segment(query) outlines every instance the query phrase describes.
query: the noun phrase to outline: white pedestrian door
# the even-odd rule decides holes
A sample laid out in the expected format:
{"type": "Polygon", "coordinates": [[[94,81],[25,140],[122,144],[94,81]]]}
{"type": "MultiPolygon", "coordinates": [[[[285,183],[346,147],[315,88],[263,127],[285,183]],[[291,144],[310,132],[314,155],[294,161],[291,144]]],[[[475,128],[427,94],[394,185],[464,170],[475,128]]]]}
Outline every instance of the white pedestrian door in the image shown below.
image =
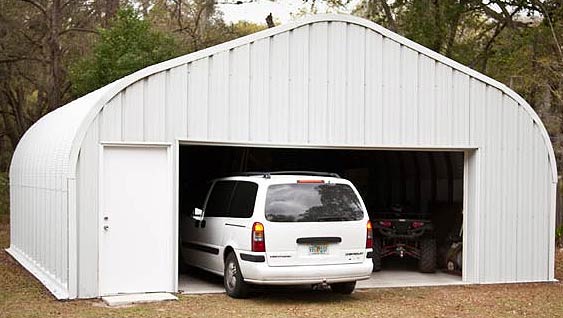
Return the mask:
{"type": "Polygon", "coordinates": [[[100,291],[102,296],[129,293],[174,291],[174,258],[171,171],[171,164],[169,158],[168,147],[150,146],[104,146],[101,167],[100,252],[100,291]]]}

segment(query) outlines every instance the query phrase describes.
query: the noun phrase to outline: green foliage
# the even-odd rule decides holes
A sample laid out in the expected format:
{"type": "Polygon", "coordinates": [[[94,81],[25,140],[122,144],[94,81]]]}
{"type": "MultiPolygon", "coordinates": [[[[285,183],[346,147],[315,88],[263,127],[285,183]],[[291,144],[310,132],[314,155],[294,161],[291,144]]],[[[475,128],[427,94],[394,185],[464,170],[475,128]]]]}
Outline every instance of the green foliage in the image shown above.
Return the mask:
{"type": "Polygon", "coordinates": [[[556,243],[558,246],[562,246],[563,236],[563,225],[561,225],[557,228],[556,229],[555,235],[556,237],[556,243]]]}
{"type": "Polygon", "coordinates": [[[241,37],[247,35],[261,31],[267,28],[265,25],[260,25],[245,21],[239,21],[229,26],[232,37],[233,38],[241,37]]]}
{"type": "Polygon", "coordinates": [[[78,61],[71,67],[70,75],[74,96],[80,96],[94,90],[145,67],[179,56],[182,52],[173,38],[161,32],[152,29],[149,22],[142,19],[134,9],[126,8],[119,11],[110,28],[99,30],[100,37],[93,49],[92,54],[78,61]]]}
{"type": "Polygon", "coordinates": [[[0,173],[0,214],[8,214],[9,212],[9,184],[8,177],[7,173],[0,173]]]}
{"type": "Polygon", "coordinates": [[[460,8],[459,6],[450,5],[449,1],[440,2],[441,5],[432,6],[425,1],[412,1],[405,9],[399,21],[401,25],[401,29],[405,36],[410,39],[436,51],[441,49],[441,44],[445,37],[446,31],[451,23],[451,19],[456,15],[460,8]],[[444,19],[444,15],[448,16],[450,19],[444,19]]]}

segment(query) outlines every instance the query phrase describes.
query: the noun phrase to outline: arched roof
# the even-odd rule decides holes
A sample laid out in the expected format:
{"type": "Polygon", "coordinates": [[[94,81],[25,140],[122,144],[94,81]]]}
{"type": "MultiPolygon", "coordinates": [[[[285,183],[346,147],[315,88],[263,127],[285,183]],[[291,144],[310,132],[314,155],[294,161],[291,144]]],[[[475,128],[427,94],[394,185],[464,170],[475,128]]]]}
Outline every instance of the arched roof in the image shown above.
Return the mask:
{"type": "Polygon", "coordinates": [[[557,173],[553,148],[548,133],[537,114],[524,99],[503,84],[384,28],[370,21],[349,15],[330,15],[316,15],[291,23],[269,29],[158,64],[145,68],[93,92],[70,103],[45,116],[28,130],[18,145],[12,161],[11,176],[15,181],[18,177],[15,173],[20,166],[31,167],[39,174],[56,171],[70,178],[75,177],[78,156],[82,142],[89,126],[104,106],[117,94],[130,85],[153,74],[221,52],[225,51],[302,26],[319,22],[329,22],[333,21],[354,24],[365,27],[439,62],[449,66],[458,71],[498,89],[522,105],[534,123],[538,125],[545,144],[551,166],[551,172],[552,182],[557,182],[557,173]]]}

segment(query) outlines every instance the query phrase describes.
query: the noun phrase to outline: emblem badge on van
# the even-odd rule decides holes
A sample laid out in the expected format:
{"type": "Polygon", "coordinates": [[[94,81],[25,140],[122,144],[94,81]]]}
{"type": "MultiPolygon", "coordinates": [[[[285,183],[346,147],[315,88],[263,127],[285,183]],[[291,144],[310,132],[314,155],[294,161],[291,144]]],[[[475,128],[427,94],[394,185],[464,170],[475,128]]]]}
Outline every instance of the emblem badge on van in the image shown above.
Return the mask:
{"type": "Polygon", "coordinates": [[[362,252],[348,252],[350,253],[345,253],[345,256],[357,256],[362,255],[363,257],[364,253],[362,252]]]}

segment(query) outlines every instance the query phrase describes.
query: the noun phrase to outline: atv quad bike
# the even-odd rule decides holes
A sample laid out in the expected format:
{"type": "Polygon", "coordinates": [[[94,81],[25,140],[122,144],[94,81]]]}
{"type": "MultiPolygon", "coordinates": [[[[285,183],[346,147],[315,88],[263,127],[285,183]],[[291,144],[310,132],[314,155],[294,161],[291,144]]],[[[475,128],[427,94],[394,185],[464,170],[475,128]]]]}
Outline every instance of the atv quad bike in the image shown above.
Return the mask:
{"type": "Polygon", "coordinates": [[[434,227],[430,219],[421,214],[411,213],[403,213],[401,208],[394,207],[390,213],[378,213],[372,220],[374,237],[373,244],[373,271],[377,271],[381,270],[381,259],[394,255],[398,256],[402,258],[406,256],[412,257],[418,260],[418,268],[421,273],[432,273],[436,271],[436,240],[434,236],[434,227]]]}

